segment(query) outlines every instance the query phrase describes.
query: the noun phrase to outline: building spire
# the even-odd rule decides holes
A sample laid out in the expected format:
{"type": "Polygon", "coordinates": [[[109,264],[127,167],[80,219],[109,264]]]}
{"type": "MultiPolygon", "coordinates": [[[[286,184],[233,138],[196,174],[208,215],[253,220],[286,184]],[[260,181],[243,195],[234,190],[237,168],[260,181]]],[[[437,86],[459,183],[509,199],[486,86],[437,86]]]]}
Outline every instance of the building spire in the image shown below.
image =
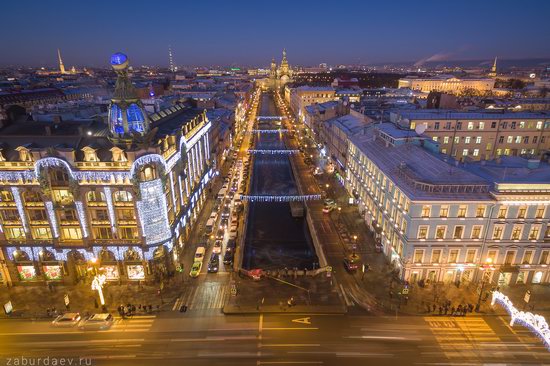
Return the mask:
{"type": "Polygon", "coordinates": [[[57,50],[58,55],[59,67],[59,69],[61,74],[65,74],[66,72],[62,59],[59,47],[57,50]]]}
{"type": "Polygon", "coordinates": [[[169,67],[171,72],[175,72],[177,71],[177,67],[174,65],[173,56],[170,44],[169,46],[169,67]]]}
{"type": "Polygon", "coordinates": [[[494,77],[498,76],[497,75],[497,57],[495,57],[493,65],[489,74],[489,76],[494,77]]]}

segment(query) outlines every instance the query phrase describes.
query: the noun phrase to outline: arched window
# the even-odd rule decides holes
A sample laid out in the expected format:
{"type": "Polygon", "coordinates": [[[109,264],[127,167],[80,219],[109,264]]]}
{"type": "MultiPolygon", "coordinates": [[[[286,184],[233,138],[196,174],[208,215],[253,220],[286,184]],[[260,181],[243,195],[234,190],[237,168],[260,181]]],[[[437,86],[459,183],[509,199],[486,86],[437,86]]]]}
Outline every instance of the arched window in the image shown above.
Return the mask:
{"type": "Polygon", "coordinates": [[[145,165],[147,166],[143,166],[140,170],[140,180],[143,181],[148,181],[153,180],[157,178],[156,170],[155,166],[151,165],[145,165]]]}
{"type": "Polygon", "coordinates": [[[104,194],[103,192],[93,191],[89,191],[87,194],[87,201],[90,202],[105,202],[106,199],[104,194]]]}
{"type": "Polygon", "coordinates": [[[129,130],[141,133],[144,131],[144,123],[145,119],[142,111],[140,107],[136,104],[132,104],[128,107],[127,112],[127,118],[129,130]]]}
{"type": "Polygon", "coordinates": [[[58,183],[68,183],[69,181],[69,176],[65,169],[52,168],[50,172],[50,177],[53,184],[58,183]]]}
{"type": "Polygon", "coordinates": [[[118,134],[123,134],[124,132],[122,113],[121,109],[118,105],[114,104],[111,106],[110,115],[110,121],[111,131],[118,134]]]}
{"type": "Polygon", "coordinates": [[[114,201],[117,202],[131,202],[132,200],[132,195],[130,192],[122,190],[123,191],[118,191],[114,192],[114,201]]]}

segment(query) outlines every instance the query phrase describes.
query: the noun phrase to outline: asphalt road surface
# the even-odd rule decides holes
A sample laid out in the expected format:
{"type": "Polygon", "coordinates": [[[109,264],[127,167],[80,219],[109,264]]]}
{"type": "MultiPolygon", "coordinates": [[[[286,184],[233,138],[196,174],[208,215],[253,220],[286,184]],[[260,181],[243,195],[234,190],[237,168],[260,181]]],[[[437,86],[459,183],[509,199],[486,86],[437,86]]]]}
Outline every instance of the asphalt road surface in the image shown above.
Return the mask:
{"type": "Polygon", "coordinates": [[[343,315],[275,314],[230,316],[223,316],[218,309],[191,309],[185,314],[170,310],[155,316],[136,317],[126,320],[118,319],[109,331],[82,331],[72,328],[54,328],[46,321],[3,320],[0,324],[0,355],[4,364],[13,364],[17,360],[58,359],[73,360],[73,364],[112,365],[293,365],[309,364],[326,365],[412,365],[501,364],[550,364],[550,354],[538,339],[522,328],[508,328],[507,319],[495,316],[482,317],[472,316],[462,318],[444,317],[377,317],[351,314],[343,315]]]}

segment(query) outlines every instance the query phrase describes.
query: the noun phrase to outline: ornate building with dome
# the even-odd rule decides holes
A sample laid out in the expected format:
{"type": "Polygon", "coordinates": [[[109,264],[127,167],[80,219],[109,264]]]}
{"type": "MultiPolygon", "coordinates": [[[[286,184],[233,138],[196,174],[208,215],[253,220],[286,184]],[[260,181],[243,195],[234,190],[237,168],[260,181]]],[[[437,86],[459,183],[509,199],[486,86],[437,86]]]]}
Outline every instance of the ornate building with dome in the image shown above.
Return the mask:
{"type": "Polygon", "coordinates": [[[278,67],[274,58],[273,58],[271,62],[270,73],[268,78],[261,80],[261,84],[264,88],[268,88],[277,90],[282,88],[286,84],[293,81],[293,71],[290,66],[288,62],[285,49],[283,49],[283,56],[281,62],[278,67]]]}

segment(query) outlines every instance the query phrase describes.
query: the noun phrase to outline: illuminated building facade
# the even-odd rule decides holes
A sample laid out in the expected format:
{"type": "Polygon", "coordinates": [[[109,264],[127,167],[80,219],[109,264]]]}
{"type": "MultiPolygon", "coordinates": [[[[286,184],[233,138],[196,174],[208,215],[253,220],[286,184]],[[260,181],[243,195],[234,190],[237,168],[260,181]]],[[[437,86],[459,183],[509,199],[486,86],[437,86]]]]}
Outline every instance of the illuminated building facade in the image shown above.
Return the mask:
{"type": "Polygon", "coordinates": [[[109,110],[108,127],[101,123],[76,129],[77,133],[70,134],[70,122],[63,122],[53,129],[40,124],[21,126],[22,133],[0,131],[1,150],[0,161],[0,246],[5,259],[5,268],[1,268],[4,283],[56,281],[70,284],[88,275],[91,268],[101,269],[109,280],[152,280],[164,277],[179,264],[177,247],[182,247],[204,203],[208,182],[214,175],[209,137],[211,124],[204,111],[177,104],[148,116],[137,98],[126,72],[128,61],[125,55],[115,54],[110,61],[119,76],[109,110]]]}
{"type": "Polygon", "coordinates": [[[484,280],[493,284],[550,283],[550,185],[550,166],[537,160],[506,157],[499,162],[471,163],[464,166],[448,163],[445,157],[426,147],[421,147],[421,139],[408,137],[397,129],[382,125],[380,129],[374,128],[364,135],[351,138],[349,145],[345,186],[356,201],[364,219],[374,234],[377,244],[393,264],[404,280],[452,283],[466,283],[484,280]]]}
{"type": "Polygon", "coordinates": [[[494,88],[495,80],[491,78],[476,78],[462,79],[450,76],[446,77],[439,77],[427,78],[407,77],[398,80],[398,88],[406,88],[423,92],[428,93],[432,91],[437,91],[458,94],[468,90],[471,90],[479,92],[491,92],[494,88]]]}

